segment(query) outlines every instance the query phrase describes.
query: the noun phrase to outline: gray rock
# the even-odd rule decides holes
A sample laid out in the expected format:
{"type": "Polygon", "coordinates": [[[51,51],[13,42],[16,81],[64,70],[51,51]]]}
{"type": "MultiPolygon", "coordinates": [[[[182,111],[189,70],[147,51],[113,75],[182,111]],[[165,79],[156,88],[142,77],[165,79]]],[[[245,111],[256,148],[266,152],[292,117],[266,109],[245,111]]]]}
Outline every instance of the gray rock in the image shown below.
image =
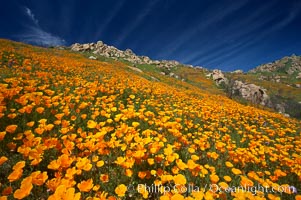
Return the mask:
{"type": "Polygon", "coordinates": [[[102,41],[98,41],[96,44],[96,48],[99,48],[103,46],[103,42],[102,41]]]}
{"type": "Polygon", "coordinates": [[[212,73],[208,74],[207,73],[207,77],[211,77],[216,83],[218,85],[220,85],[222,83],[228,84],[228,80],[221,71],[222,70],[214,69],[212,73]]]}
{"type": "Polygon", "coordinates": [[[84,44],[83,43],[82,48],[84,51],[91,50],[90,48],[90,44],[84,44]]]}
{"type": "Polygon", "coordinates": [[[90,56],[89,59],[96,60],[97,58],[93,56],[90,56]]]}
{"type": "Polygon", "coordinates": [[[144,72],[140,69],[135,67],[129,66],[127,67],[129,68],[140,73],[142,73],[144,72]]]}
{"type": "Polygon", "coordinates": [[[71,48],[72,51],[81,51],[82,49],[82,45],[78,44],[80,43],[76,43],[72,45],[71,48]]]}
{"type": "Polygon", "coordinates": [[[253,103],[254,104],[260,104],[264,106],[271,106],[271,102],[269,97],[267,94],[265,89],[258,86],[254,84],[247,84],[241,81],[236,80],[233,85],[232,88],[232,94],[237,94],[237,93],[243,98],[253,103]]]}
{"type": "Polygon", "coordinates": [[[161,81],[160,80],[152,76],[150,76],[151,79],[157,82],[161,81]]]}
{"type": "Polygon", "coordinates": [[[232,73],[237,74],[242,74],[243,72],[244,71],[239,69],[234,71],[230,72],[232,73]]]}

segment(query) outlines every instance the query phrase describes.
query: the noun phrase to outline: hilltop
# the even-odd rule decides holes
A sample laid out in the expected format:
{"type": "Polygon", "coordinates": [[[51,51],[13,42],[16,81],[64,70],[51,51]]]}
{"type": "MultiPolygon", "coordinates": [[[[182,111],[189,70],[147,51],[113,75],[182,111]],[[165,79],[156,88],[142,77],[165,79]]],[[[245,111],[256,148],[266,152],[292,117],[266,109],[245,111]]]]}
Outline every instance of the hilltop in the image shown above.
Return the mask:
{"type": "Polygon", "coordinates": [[[133,64],[110,58],[99,57],[95,54],[96,59],[88,59],[90,52],[81,53],[58,49],[43,48],[0,39],[0,191],[1,199],[75,199],[198,199],[301,199],[301,140],[300,136],[301,126],[299,120],[253,106],[242,104],[227,97],[219,84],[222,84],[220,71],[209,72],[217,81],[212,80],[205,69],[196,69],[179,65],[171,68],[169,73],[179,74],[187,72],[185,80],[161,73],[158,67],[144,64],[133,64]]]}
{"type": "MultiPolygon", "coordinates": [[[[266,73],[272,72],[277,74],[298,75],[296,78],[301,78],[301,57],[299,56],[293,55],[291,56],[287,56],[279,60],[277,60],[273,62],[265,64],[263,64],[249,71],[251,73],[260,73],[268,72],[266,73]]],[[[275,80],[278,82],[280,81],[275,80]]]]}

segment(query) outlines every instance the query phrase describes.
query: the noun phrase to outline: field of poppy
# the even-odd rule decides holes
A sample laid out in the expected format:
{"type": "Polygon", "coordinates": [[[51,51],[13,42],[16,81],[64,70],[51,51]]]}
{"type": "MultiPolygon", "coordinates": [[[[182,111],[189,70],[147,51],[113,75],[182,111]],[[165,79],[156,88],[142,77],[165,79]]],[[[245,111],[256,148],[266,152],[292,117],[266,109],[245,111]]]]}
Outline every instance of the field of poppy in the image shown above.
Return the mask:
{"type": "Polygon", "coordinates": [[[152,81],[128,69],[126,65],[118,62],[108,63],[86,59],[82,55],[62,50],[40,48],[0,39],[0,199],[151,199],[207,199],[301,199],[301,154],[300,121],[279,114],[240,104],[222,95],[212,94],[193,85],[170,78],[164,78],[160,81],[152,81]]]}

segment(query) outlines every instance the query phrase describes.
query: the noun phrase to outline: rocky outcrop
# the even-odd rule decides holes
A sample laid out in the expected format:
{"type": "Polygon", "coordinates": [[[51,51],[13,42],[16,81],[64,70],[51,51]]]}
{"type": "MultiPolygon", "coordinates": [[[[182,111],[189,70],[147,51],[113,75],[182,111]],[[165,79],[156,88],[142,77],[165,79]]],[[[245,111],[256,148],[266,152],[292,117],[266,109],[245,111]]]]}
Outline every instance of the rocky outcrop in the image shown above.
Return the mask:
{"type": "Polygon", "coordinates": [[[259,66],[254,69],[250,70],[249,72],[253,73],[260,72],[280,72],[285,73],[291,75],[295,73],[296,72],[300,72],[301,70],[301,57],[299,56],[294,55],[290,56],[287,56],[281,59],[270,63],[264,64],[259,66]]]}
{"type": "Polygon", "coordinates": [[[128,49],[124,51],[117,49],[116,47],[105,44],[101,41],[96,42],[98,43],[92,43],[82,44],[76,43],[72,45],[70,47],[72,51],[83,52],[92,52],[93,54],[112,58],[117,60],[120,59],[136,64],[153,64],[160,68],[165,68],[168,70],[180,64],[178,61],[168,60],[164,60],[160,61],[151,59],[147,56],[139,56],[135,54],[132,50],[128,49]]]}
{"type": "Polygon", "coordinates": [[[211,72],[213,73],[208,74],[207,77],[211,77],[215,82],[218,86],[219,85],[223,83],[228,84],[228,80],[222,72],[221,70],[215,69],[211,72]]]}
{"type": "Polygon", "coordinates": [[[254,104],[262,104],[260,105],[271,107],[271,104],[269,96],[267,94],[265,89],[254,84],[248,84],[238,80],[235,80],[231,88],[232,95],[238,95],[254,104]]]}

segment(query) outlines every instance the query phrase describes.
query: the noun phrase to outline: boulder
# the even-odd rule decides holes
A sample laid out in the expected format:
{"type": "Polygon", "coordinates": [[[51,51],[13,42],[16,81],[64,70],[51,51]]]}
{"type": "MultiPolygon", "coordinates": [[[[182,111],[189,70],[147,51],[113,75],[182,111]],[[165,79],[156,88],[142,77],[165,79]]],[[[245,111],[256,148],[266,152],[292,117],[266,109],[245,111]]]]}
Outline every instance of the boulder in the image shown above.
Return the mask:
{"type": "Polygon", "coordinates": [[[90,56],[89,59],[96,60],[97,58],[93,56],[90,56]]]}
{"type": "Polygon", "coordinates": [[[224,75],[221,70],[215,69],[214,69],[212,73],[208,75],[217,83],[215,84],[220,85],[222,83],[228,84],[228,80],[224,75]]]}
{"type": "Polygon", "coordinates": [[[144,72],[140,69],[135,67],[129,66],[127,67],[137,72],[142,73],[144,72]]]}
{"type": "Polygon", "coordinates": [[[276,104],[275,107],[276,110],[280,113],[285,113],[285,104],[276,104]]]}
{"type": "Polygon", "coordinates": [[[103,42],[101,41],[99,41],[96,43],[96,47],[97,49],[103,46],[103,42]]]}
{"type": "Polygon", "coordinates": [[[152,76],[149,77],[154,81],[159,82],[160,80],[152,76]]]}
{"type": "Polygon", "coordinates": [[[238,94],[243,98],[253,103],[254,104],[260,104],[264,106],[271,106],[271,102],[269,97],[267,94],[265,89],[258,86],[254,84],[248,84],[241,81],[235,80],[233,85],[232,88],[232,94],[238,94]]]}
{"type": "Polygon", "coordinates": [[[82,50],[85,51],[92,50],[90,48],[90,44],[83,44],[82,46],[82,50]]]}
{"type": "Polygon", "coordinates": [[[76,43],[72,45],[71,48],[72,51],[81,51],[82,49],[82,45],[78,43],[76,43]]]}
{"type": "Polygon", "coordinates": [[[133,53],[131,49],[126,49],[124,53],[129,56],[133,55],[133,53]]]}

